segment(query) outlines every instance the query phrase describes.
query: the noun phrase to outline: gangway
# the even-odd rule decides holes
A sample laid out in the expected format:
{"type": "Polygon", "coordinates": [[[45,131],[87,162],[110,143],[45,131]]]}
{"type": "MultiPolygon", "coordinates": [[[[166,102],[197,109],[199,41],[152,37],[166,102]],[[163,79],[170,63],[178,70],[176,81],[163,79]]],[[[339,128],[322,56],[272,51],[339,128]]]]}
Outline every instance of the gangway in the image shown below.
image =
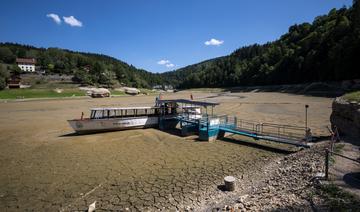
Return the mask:
{"type": "Polygon", "coordinates": [[[309,147],[306,142],[311,140],[311,134],[309,128],[290,125],[284,125],[269,123],[263,123],[247,120],[237,119],[237,117],[224,115],[219,117],[220,121],[219,130],[225,132],[244,136],[251,137],[257,140],[259,139],[271,141],[281,143],[298,146],[305,147],[309,147]]]}
{"type": "Polygon", "coordinates": [[[189,133],[198,133],[200,140],[214,141],[219,137],[221,137],[228,133],[236,134],[253,138],[257,140],[265,140],[302,147],[311,147],[306,143],[312,139],[309,128],[290,125],[285,125],[270,123],[262,123],[254,121],[239,119],[235,116],[223,115],[214,115],[213,110],[218,103],[205,102],[180,99],[176,99],[172,100],[158,100],[157,103],[160,108],[163,108],[162,112],[165,115],[174,114],[173,118],[169,119],[161,116],[159,118],[159,129],[174,128],[179,122],[183,135],[187,135],[189,133]],[[208,113],[208,108],[211,108],[211,113],[208,113]]]}

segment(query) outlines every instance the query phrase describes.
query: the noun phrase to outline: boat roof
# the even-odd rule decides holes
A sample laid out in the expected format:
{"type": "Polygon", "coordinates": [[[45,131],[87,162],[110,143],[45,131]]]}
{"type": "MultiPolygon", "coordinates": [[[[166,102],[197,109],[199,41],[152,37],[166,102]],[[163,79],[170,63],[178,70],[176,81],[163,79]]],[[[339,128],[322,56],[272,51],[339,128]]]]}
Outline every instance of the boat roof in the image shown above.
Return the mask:
{"type": "Polygon", "coordinates": [[[115,107],[99,108],[92,108],[89,110],[124,110],[139,109],[155,109],[160,107],[148,106],[143,106],[141,107],[115,107]]]}
{"type": "Polygon", "coordinates": [[[188,104],[197,106],[201,106],[205,107],[210,106],[215,106],[220,104],[218,103],[209,102],[201,101],[196,101],[184,99],[174,99],[170,100],[158,100],[158,103],[173,103],[171,102],[179,103],[188,104]]]}

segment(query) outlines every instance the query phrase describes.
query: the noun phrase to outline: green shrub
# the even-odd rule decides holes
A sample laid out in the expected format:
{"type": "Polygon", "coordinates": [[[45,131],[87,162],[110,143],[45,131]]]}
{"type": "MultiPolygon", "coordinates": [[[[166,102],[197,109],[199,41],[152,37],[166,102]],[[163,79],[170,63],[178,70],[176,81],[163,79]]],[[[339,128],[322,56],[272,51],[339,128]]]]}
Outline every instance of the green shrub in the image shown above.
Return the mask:
{"type": "Polygon", "coordinates": [[[355,91],[357,92],[352,92],[344,95],[343,98],[349,101],[355,101],[360,102],[360,91],[355,91]]]}
{"type": "Polygon", "coordinates": [[[2,90],[6,88],[6,80],[4,78],[0,78],[0,90],[2,90]]]}

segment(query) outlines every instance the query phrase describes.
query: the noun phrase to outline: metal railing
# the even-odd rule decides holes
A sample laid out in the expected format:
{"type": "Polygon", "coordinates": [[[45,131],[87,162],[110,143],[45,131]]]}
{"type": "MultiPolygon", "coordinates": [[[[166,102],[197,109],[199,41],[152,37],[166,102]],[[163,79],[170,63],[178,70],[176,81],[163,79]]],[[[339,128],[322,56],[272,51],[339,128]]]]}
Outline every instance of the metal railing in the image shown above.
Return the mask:
{"type": "MultiPolygon", "coordinates": [[[[335,155],[356,163],[360,164],[360,159],[357,159],[353,158],[340,154],[328,149],[325,149],[325,179],[329,180],[329,171],[330,157],[331,155],[335,155]]],[[[358,178],[357,180],[359,180],[358,178]]]]}
{"type": "Polygon", "coordinates": [[[295,140],[299,140],[306,139],[308,129],[304,127],[295,126],[289,125],[284,125],[268,123],[261,123],[259,126],[259,132],[262,134],[279,137],[290,138],[295,140]]]}
{"type": "Polygon", "coordinates": [[[220,120],[220,127],[224,127],[229,128],[241,130],[249,132],[260,135],[272,136],[280,138],[295,140],[309,140],[309,137],[311,137],[310,129],[309,128],[290,125],[285,125],[269,123],[261,123],[261,122],[239,119],[237,117],[233,116],[221,115],[223,116],[219,116],[220,120]]]}

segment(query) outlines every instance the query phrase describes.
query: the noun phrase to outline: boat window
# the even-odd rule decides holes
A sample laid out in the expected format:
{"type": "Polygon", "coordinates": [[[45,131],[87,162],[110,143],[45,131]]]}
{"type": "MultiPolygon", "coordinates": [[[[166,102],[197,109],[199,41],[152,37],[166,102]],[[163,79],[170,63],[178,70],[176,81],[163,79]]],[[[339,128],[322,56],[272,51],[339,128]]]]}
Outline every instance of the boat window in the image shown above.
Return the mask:
{"type": "Polygon", "coordinates": [[[111,117],[112,118],[116,117],[116,110],[108,110],[108,117],[110,118],[111,117]]]}
{"type": "Polygon", "coordinates": [[[127,116],[131,116],[135,115],[134,110],[132,109],[127,109],[129,110],[125,110],[125,115],[127,116]]]}
{"type": "Polygon", "coordinates": [[[99,119],[103,117],[103,112],[105,111],[101,110],[93,110],[91,113],[91,118],[94,119],[99,119]]]}
{"type": "Polygon", "coordinates": [[[139,116],[143,116],[147,115],[147,109],[137,109],[136,111],[136,115],[139,116]]]}
{"type": "Polygon", "coordinates": [[[93,119],[97,119],[112,118],[121,117],[142,116],[154,116],[158,115],[163,112],[172,113],[177,113],[176,108],[154,108],[132,109],[108,109],[104,108],[106,109],[91,110],[90,118],[93,119]]]}

